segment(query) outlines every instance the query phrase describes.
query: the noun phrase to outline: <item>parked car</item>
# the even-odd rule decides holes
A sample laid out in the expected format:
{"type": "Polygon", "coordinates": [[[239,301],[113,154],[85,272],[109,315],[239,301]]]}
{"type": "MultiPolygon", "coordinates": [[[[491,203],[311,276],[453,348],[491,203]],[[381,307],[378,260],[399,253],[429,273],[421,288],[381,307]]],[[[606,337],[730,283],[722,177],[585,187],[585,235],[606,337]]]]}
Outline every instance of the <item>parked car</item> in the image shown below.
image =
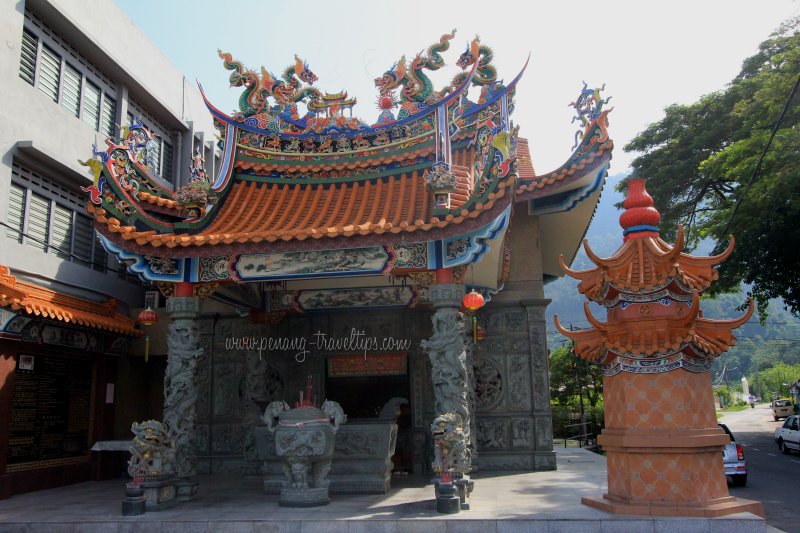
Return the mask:
{"type": "Polygon", "coordinates": [[[730,477],[733,485],[738,486],[745,486],[747,482],[747,471],[743,447],[735,441],[733,434],[725,424],[719,423],[719,427],[730,437],[730,443],[726,444],[723,453],[723,462],[725,475],[730,477]]]}
{"type": "Polygon", "coordinates": [[[774,437],[777,444],[782,453],[788,454],[793,450],[800,451],[800,416],[788,416],[783,425],[775,430],[774,437]]]}
{"type": "Polygon", "coordinates": [[[792,401],[787,399],[777,399],[772,401],[772,411],[775,422],[781,418],[785,418],[789,416],[794,414],[794,411],[792,401]]]}

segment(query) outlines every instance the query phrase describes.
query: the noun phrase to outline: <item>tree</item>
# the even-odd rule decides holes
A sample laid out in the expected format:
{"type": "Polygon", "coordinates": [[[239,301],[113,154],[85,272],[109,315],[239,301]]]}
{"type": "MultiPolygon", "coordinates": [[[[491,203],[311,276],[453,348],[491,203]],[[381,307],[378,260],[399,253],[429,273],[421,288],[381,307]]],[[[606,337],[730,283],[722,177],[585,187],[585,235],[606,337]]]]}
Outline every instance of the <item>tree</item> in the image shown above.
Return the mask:
{"type": "Polygon", "coordinates": [[[586,405],[595,409],[602,399],[602,374],[598,365],[579,358],[573,353],[570,345],[557,347],[552,352],[550,358],[550,378],[551,398],[560,405],[565,406],[577,407],[579,403],[579,389],[586,405]]]}
{"type": "Polygon", "coordinates": [[[800,70],[800,17],[787,22],[760,45],[758,53],[745,60],[740,73],[725,89],[705,96],[691,105],[672,105],[666,108],[664,118],[640,132],[624,149],[642,153],[633,161],[634,175],[648,178],[648,189],[662,215],[661,232],[664,239],[674,239],[678,223],[686,228],[690,248],[706,237],[725,244],[728,234],[735,234],[736,246],[731,257],[720,266],[720,281],[710,289],[711,294],[736,291],[741,283],[748,284],[764,318],[769,298],[781,298],[795,316],[800,314],[800,233],[800,126],[800,95],[794,96],[800,70]],[[787,101],[789,104],[749,191],[748,185],[787,101]]]}

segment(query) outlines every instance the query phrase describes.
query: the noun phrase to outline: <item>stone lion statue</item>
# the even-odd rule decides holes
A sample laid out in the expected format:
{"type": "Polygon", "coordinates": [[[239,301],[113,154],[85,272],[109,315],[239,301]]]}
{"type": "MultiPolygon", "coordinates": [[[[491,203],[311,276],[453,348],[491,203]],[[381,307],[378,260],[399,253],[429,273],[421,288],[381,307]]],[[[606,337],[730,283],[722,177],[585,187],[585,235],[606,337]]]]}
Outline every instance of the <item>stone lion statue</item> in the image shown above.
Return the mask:
{"type": "Polygon", "coordinates": [[[432,466],[435,473],[440,474],[444,472],[453,472],[465,475],[471,470],[467,447],[466,438],[463,429],[462,417],[455,413],[444,413],[435,418],[431,426],[431,434],[434,441],[435,454],[432,466]]]}
{"type": "Polygon", "coordinates": [[[161,478],[170,476],[175,474],[175,441],[164,424],[156,420],[149,420],[142,422],[134,422],[130,428],[134,436],[130,448],[131,457],[128,463],[128,472],[131,477],[138,475],[148,478],[161,478]]]}
{"type": "Polygon", "coordinates": [[[321,408],[333,421],[334,431],[338,430],[339,426],[347,422],[347,416],[338,402],[327,400],[322,404],[321,408]]]}
{"type": "Polygon", "coordinates": [[[270,432],[274,432],[275,423],[281,413],[290,409],[289,405],[284,401],[280,400],[278,401],[274,401],[267,405],[262,418],[270,432]]]}

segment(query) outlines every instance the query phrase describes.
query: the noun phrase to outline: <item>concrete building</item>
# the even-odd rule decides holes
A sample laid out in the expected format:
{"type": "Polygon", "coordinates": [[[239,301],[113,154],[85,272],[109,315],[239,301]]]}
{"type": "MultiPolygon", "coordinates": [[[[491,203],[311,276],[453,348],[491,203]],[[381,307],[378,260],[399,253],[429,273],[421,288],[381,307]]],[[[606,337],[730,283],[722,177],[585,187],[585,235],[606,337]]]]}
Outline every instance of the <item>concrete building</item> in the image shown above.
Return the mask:
{"type": "MultiPolygon", "coordinates": [[[[0,421],[0,497],[31,489],[90,478],[85,445],[73,449],[64,458],[65,413],[45,415],[41,404],[38,414],[20,408],[12,419],[14,364],[21,354],[33,356],[27,388],[50,379],[39,372],[76,372],[76,383],[92,383],[92,423],[76,431],[89,432],[94,440],[113,437],[118,354],[126,350],[124,342],[113,345],[101,316],[116,320],[106,303],[113,298],[119,316],[129,316],[129,309],[143,306],[143,284],[101,248],[86,210],[86,194],[80,189],[92,184],[90,169],[78,163],[90,158],[93,143],[101,150],[108,135],[119,135],[119,127],[137,116],[155,134],[158,145],[154,175],[164,187],[171,189],[188,179],[192,151],[201,147],[210,167],[216,157],[212,124],[199,93],[112,1],[82,2],[33,0],[4,3],[0,15],[0,27],[6,44],[0,52],[0,79],[4,80],[0,108],[0,206],[3,227],[0,233],[0,264],[9,267],[3,278],[3,292],[31,299],[21,307],[6,300],[0,310],[0,421]],[[31,441],[40,447],[43,439],[51,443],[49,451],[28,454],[31,441]],[[85,312],[101,315],[78,321],[75,309],[86,305],[85,312]],[[60,416],[62,420],[50,420],[51,429],[43,430],[44,416],[60,416]],[[37,296],[48,300],[52,305],[34,302],[37,296]],[[37,426],[26,432],[24,425],[33,422],[37,426]]],[[[62,402],[71,394],[65,389],[46,401],[62,402]]],[[[31,389],[26,401],[37,401],[31,389]]],[[[23,381],[17,380],[18,393],[23,381]]]]}

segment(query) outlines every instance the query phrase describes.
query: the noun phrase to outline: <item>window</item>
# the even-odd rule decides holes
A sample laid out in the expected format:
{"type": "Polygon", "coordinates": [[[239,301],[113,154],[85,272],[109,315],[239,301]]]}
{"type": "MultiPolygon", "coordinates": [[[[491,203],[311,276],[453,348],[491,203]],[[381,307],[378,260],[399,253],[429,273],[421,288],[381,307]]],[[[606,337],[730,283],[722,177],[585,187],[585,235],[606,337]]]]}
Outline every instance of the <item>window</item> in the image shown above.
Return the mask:
{"type": "Polygon", "coordinates": [[[166,181],[173,182],[173,170],[174,172],[173,159],[174,149],[172,143],[172,135],[165,125],[146,112],[135,102],[132,100],[128,103],[131,110],[129,114],[129,123],[133,123],[132,115],[144,125],[153,135],[153,141],[154,145],[147,155],[147,159],[151,167],[151,173],[155,174],[166,181]]]}
{"type": "Polygon", "coordinates": [[[69,64],[65,62],[65,67],[63,73],[63,85],[61,101],[61,106],[75,116],[79,116],[81,99],[81,76],[80,72],[69,64]]]}
{"type": "Polygon", "coordinates": [[[173,145],[166,141],[163,141],[162,152],[161,177],[169,181],[172,181],[173,175],[173,145]]]}
{"type": "Polygon", "coordinates": [[[36,59],[38,43],[38,38],[26,28],[23,31],[23,35],[21,49],[20,72],[20,77],[31,85],[34,85],[36,65],[36,59]]]}
{"type": "Polygon", "coordinates": [[[25,213],[25,201],[26,189],[14,183],[10,184],[8,212],[7,215],[7,229],[6,233],[7,237],[15,240],[22,243],[22,234],[24,230],[23,226],[25,213]]]}
{"type": "Polygon", "coordinates": [[[12,181],[10,185],[8,210],[6,218],[6,235],[10,238],[38,250],[54,254],[61,258],[104,272],[107,268],[107,256],[95,234],[93,220],[83,213],[86,200],[80,195],[14,162],[12,166],[12,181]]]}
{"type": "Polygon", "coordinates": [[[58,102],[61,59],[62,58],[47,46],[43,46],[41,56],[41,64],[39,68],[38,89],[55,102],[58,102]]]}
{"type": "Polygon", "coordinates": [[[32,247],[46,252],[49,234],[50,210],[50,200],[36,193],[32,193],[29,198],[29,203],[27,211],[27,220],[26,243],[32,247]]]}
{"type": "Polygon", "coordinates": [[[101,116],[101,133],[110,136],[116,135],[116,129],[115,125],[116,115],[116,101],[106,94],[103,99],[103,102],[101,116]]]}
{"type": "Polygon", "coordinates": [[[101,92],[99,88],[91,82],[87,81],[83,104],[83,112],[82,119],[95,130],[99,130],[100,106],[101,92]]]}
{"type": "Polygon", "coordinates": [[[36,87],[70,114],[80,118],[95,130],[108,135],[114,135],[117,108],[115,99],[108,95],[116,93],[116,87],[99,71],[30,12],[26,11],[21,47],[19,75],[23,80],[36,87]]]}

